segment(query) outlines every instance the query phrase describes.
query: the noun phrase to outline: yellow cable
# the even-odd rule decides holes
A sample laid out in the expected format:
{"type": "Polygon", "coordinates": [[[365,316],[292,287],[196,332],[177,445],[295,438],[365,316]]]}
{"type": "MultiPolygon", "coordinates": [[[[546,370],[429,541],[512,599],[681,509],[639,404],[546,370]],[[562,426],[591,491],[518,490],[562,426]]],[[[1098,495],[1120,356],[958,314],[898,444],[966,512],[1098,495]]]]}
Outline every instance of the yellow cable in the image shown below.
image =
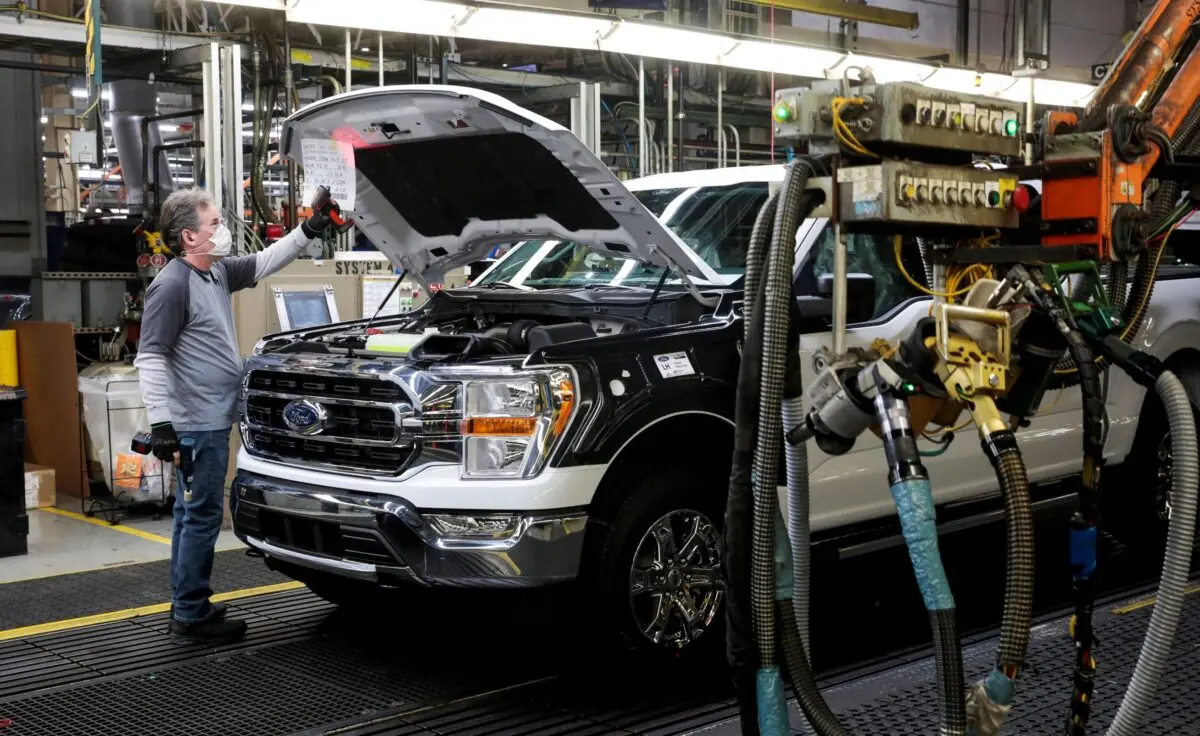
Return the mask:
{"type": "Polygon", "coordinates": [[[861,104],[866,101],[860,97],[847,98],[843,97],[835,97],[831,105],[832,127],[836,138],[845,146],[851,150],[862,155],[878,158],[876,154],[870,151],[860,142],[841,116],[842,109],[851,104],[861,104]]]}
{"type": "Polygon", "coordinates": [[[936,297],[952,299],[965,293],[970,287],[958,292],[954,292],[942,293],[933,291],[916,281],[907,270],[903,263],[901,255],[902,243],[902,238],[899,234],[894,237],[894,249],[895,261],[902,275],[911,286],[928,295],[936,297]]]}
{"type": "Polygon", "coordinates": [[[1065,392],[1065,386],[1059,389],[1055,398],[1050,405],[1038,410],[1034,416],[1042,416],[1053,410],[1062,397],[1065,392]]]}

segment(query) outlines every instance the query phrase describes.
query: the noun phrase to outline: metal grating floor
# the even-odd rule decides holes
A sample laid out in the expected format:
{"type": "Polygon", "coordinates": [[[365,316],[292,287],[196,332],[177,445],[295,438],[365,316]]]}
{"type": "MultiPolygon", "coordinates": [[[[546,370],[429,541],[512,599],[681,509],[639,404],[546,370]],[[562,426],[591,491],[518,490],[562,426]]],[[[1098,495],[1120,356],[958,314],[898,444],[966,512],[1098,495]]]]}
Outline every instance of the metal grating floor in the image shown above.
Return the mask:
{"type": "MultiPolygon", "coordinates": [[[[170,578],[167,559],[98,570],[0,584],[0,630],[86,616],[124,609],[164,603],[171,600],[170,578]]],[[[218,593],[284,582],[289,579],[271,571],[258,559],[247,557],[242,549],[216,552],[212,577],[214,592],[218,593]]]]}
{"type": "MultiPolygon", "coordinates": [[[[938,710],[933,659],[926,657],[910,663],[876,672],[823,690],[828,703],[855,734],[899,735],[932,733],[936,729],[938,710]]],[[[1027,667],[1018,683],[1018,698],[1003,732],[1015,734],[1062,734],[1069,700],[1074,647],[1067,634],[1066,617],[1033,627],[1027,667]]],[[[1138,732],[1145,736],[1165,735],[1178,736],[1200,735],[1200,606],[1200,594],[1187,597],[1184,614],[1175,638],[1174,657],[1160,684],[1160,694],[1149,722],[1138,732]]],[[[1134,668],[1153,607],[1148,606],[1123,614],[1112,613],[1119,606],[1112,604],[1096,610],[1098,646],[1096,652],[1099,667],[1089,732],[1103,733],[1116,713],[1134,668]]],[[[997,641],[993,638],[964,648],[964,667],[970,684],[990,671],[997,641]]],[[[734,736],[741,733],[736,720],[702,730],[706,736],[734,736]]],[[[792,726],[797,733],[812,734],[793,701],[792,726]]]]}

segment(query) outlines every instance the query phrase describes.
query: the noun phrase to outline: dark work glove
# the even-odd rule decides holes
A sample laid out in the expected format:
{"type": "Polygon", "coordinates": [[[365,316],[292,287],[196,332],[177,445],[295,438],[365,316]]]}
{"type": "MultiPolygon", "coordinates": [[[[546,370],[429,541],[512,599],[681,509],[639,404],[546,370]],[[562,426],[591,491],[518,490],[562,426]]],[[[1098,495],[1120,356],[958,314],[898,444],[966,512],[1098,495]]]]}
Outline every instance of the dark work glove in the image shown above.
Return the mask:
{"type": "Polygon", "coordinates": [[[170,421],[157,424],[151,426],[152,443],[152,454],[162,462],[174,462],[174,457],[178,449],[178,437],[170,421]]]}
{"type": "Polygon", "coordinates": [[[329,213],[325,211],[316,210],[310,218],[306,221],[302,222],[300,226],[305,236],[310,239],[314,239],[324,234],[330,228],[333,223],[329,213]]]}
{"type": "Polygon", "coordinates": [[[323,186],[317,186],[317,195],[312,198],[312,216],[305,222],[299,224],[306,237],[311,239],[323,234],[332,226],[340,225],[342,208],[337,207],[337,200],[329,196],[329,187],[323,186]]]}

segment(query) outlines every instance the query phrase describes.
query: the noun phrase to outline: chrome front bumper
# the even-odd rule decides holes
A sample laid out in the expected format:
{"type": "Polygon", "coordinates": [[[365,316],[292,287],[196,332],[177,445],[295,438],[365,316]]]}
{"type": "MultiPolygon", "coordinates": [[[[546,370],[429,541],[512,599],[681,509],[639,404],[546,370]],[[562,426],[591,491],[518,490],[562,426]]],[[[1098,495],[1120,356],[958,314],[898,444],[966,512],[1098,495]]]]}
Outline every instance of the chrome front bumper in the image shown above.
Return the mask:
{"type": "MultiPolygon", "coordinates": [[[[272,479],[242,471],[234,478],[230,503],[236,536],[274,560],[343,577],[389,585],[408,583],[464,587],[534,587],[573,579],[578,575],[587,516],[583,511],[512,515],[512,523],[503,532],[487,537],[449,534],[434,528],[414,506],[400,497],[351,493],[272,479]]],[[[458,513],[437,512],[443,518],[496,517],[498,512],[458,513]]]]}

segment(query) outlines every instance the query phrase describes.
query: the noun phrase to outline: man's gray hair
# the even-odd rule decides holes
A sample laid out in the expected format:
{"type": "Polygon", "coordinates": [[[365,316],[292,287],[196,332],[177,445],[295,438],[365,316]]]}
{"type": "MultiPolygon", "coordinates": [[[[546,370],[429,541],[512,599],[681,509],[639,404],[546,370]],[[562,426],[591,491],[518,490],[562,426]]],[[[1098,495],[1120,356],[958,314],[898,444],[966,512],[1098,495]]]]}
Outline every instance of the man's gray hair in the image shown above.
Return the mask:
{"type": "Polygon", "coordinates": [[[197,233],[201,228],[199,209],[205,205],[213,206],[214,202],[211,195],[206,189],[195,187],[175,191],[162,203],[158,220],[158,229],[166,244],[172,251],[179,253],[183,251],[182,232],[187,229],[197,233]]]}

